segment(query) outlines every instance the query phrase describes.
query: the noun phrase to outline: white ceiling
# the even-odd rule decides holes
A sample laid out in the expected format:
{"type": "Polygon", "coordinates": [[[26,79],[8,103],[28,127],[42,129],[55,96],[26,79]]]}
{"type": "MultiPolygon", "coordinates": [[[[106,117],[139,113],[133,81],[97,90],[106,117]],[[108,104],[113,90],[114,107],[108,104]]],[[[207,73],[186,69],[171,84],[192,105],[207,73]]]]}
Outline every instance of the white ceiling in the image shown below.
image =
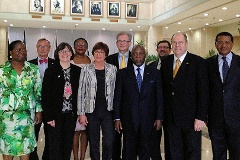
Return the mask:
{"type": "MultiPolygon", "coordinates": [[[[169,12],[154,18],[147,23],[146,24],[146,20],[139,20],[135,23],[126,23],[124,19],[119,19],[119,23],[114,24],[109,22],[108,18],[102,18],[100,22],[93,23],[90,18],[82,17],[82,21],[76,26],[76,21],[72,21],[72,17],[63,17],[62,21],[52,21],[52,15],[46,15],[41,19],[35,18],[34,20],[27,14],[22,15],[11,13],[11,15],[8,13],[0,13],[0,26],[9,26],[10,22],[15,27],[22,27],[39,28],[45,25],[49,28],[62,29],[70,29],[93,30],[101,30],[102,28],[106,28],[106,30],[121,31],[129,31],[131,28],[134,31],[148,31],[150,25],[155,26],[163,27],[164,32],[164,37],[168,37],[174,33],[178,31],[184,32],[189,30],[190,27],[193,30],[206,27],[213,27],[221,26],[225,25],[239,22],[240,18],[235,16],[240,14],[240,0],[206,0],[206,2],[199,5],[195,7],[184,10],[185,11],[175,12],[175,15],[169,12]],[[208,13],[207,18],[202,14],[208,13]],[[4,18],[8,20],[8,22],[3,22],[4,18]],[[222,7],[227,7],[227,10],[223,10],[222,7]],[[219,18],[223,20],[222,22],[219,22],[219,18]],[[181,22],[181,25],[176,23],[181,22]],[[210,25],[206,26],[206,23],[210,25]],[[140,28],[136,27],[140,25],[140,28]],[[164,28],[168,26],[168,29],[164,28]]],[[[155,0],[139,0],[138,2],[149,3],[155,0]]],[[[136,0],[134,0],[130,2],[136,2],[136,0]]],[[[236,24],[236,32],[238,26],[236,24]]]]}

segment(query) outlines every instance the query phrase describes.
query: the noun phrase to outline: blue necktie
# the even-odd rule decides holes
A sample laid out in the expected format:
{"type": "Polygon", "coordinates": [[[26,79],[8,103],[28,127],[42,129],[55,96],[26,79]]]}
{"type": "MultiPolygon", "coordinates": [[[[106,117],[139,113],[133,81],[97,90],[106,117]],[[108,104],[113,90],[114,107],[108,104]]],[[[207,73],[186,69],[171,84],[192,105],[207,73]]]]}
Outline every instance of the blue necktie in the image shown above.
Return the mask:
{"type": "Polygon", "coordinates": [[[140,92],[141,85],[142,81],[142,77],[140,73],[140,70],[142,69],[138,68],[137,67],[138,74],[137,72],[137,77],[136,77],[139,91],[140,92]]]}
{"type": "Polygon", "coordinates": [[[222,57],[223,61],[222,72],[223,82],[225,82],[227,74],[229,69],[228,62],[226,61],[226,57],[222,57]]]}

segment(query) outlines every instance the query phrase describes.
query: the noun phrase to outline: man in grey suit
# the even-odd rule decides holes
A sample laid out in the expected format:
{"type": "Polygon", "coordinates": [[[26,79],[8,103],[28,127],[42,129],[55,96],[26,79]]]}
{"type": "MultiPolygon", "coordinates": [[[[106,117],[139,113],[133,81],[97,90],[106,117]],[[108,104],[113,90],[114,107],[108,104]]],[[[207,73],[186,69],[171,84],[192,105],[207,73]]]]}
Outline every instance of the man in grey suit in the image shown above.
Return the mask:
{"type": "Polygon", "coordinates": [[[132,59],[134,64],[118,71],[116,81],[113,104],[114,110],[115,128],[117,132],[123,132],[123,160],[136,160],[138,155],[140,159],[149,160],[151,147],[150,148],[151,139],[151,135],[154,129],[157,130],[161,129],[162,121],[163,119],[162,92],[160,71],[155,68],[145,65],[145,59],[146,55],[145,50],[141,45],[135,45],[132,50],[132,59]]]}
{"type": "Polygon", "coordinates": [[[172,36],[172,50],[174,54],[170,55],[162,60],[161,66],[162,78],[163,82],[164,108],[164,120],[165,130],[169,137],[169,142],[171,157],[171,159],[188,160],[201,160],[201,131],[204,127],[204,123],[207,119],[208,95],[208,85],[207,66],[206,61],[202,58],[187,51],[188,44],[187,35],[183,33],[177,33],[172,36]]]}
{"type": "Polygon", "coordinates": [[[222,32],[217,34],[215,41],[215,45],[218,51],[218,54],[208,59],[210,95],[210,103],[208,113],[208,125],[209,133],[212,145],[213,155],[213,160],[227,160],[227,150],[229,150],[229,159],[234,160],[240,160],[240,146],[239,148],[240,140],[240,57],[232,52],[233,42],[233,37],[230,33],[226,32],[222,32]]]}

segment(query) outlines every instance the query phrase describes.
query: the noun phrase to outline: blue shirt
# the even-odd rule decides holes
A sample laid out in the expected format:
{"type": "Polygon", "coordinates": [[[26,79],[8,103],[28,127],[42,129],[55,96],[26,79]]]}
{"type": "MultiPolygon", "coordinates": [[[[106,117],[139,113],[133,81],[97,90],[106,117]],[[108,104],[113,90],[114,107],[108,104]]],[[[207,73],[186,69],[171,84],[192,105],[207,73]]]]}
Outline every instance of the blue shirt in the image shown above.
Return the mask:
{"type": "MultiPolygon", "coordinates": [[[[223,61],[222,57],[224,57],[220,54],[218,54],[218,59],[219,71],[221,78],[221,79],[223,83],[222,69],[223,65],[223,61]]],[[[231,63],[232,59],[232,55],[233,57],[232,52],[230,52],[230,53],[226,55],[226,60],[228,64],[229,68],[230,68],[231,63]]]]}

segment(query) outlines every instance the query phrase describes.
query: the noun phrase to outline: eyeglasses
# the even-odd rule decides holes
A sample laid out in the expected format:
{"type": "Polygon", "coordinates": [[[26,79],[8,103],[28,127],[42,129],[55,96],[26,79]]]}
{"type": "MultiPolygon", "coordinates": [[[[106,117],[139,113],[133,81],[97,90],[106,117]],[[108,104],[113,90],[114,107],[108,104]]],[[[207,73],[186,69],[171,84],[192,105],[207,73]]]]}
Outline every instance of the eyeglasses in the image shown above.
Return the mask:
{"type": "Polygon", "coordinates": [[[94,54],[105,54],[105,52],[101,50],[98,50],[94,51],[94,54]]]}
{"type": "Polygon", "coordinates": [[[27,52],[27,50],[25,49],[14,49],[16,50],[12,50],[19,53],[20,52],[27,52]]]}
{"type": "Polygon", "coordinates": [[[117,40],[117,43],[122,43],[126,44],[127,43],[131,41],[123,40],[117,40]]]}
{"type": "Polygon", "coordinates": [[[142,52],[132,52],[133,57],[134,56],[138,56],[136,55],[142,56],[146,54],[142,52]]]}
{"type": "Polygon", "coordinates": [[[158,49],[169,49],[169,47],[165,46],[159,46],[158,49]]]}
{"type": "Polygon", "coordinates": [[[81,43],[83,44],[78,43],[74,45],[78,46],[87,47],[87,44],[81,43]]]}
{"type": "Polygon", "coordinates": [[[182,45],[186,42],[182,41],[176,42],[177,41],[172,41],[172,45],[182,45]]]}
{"type": "Polygon", "coordinates": [[[229,45],[233,42],[229,41],[217,41],[216,43],[217,45],[221,45],[226,44],[224,45],[229,45]]]}
{"type": "Polygon", "coordinates": [[[72,51],[66,50],[60,50],[59,53],[63,53],[61,54],[66,53],[70,53],[72,51]]]}
{"type": "Polygon", "coordinates": [[[40,45],[36,47],[40,49],[45,49],[49,47],[50,46],[43,46],[40,45]]]}

